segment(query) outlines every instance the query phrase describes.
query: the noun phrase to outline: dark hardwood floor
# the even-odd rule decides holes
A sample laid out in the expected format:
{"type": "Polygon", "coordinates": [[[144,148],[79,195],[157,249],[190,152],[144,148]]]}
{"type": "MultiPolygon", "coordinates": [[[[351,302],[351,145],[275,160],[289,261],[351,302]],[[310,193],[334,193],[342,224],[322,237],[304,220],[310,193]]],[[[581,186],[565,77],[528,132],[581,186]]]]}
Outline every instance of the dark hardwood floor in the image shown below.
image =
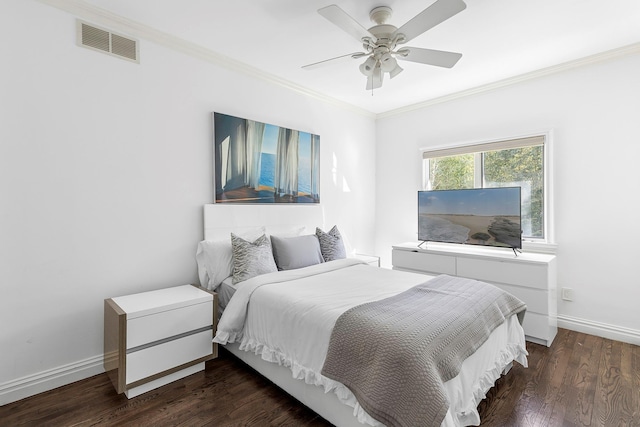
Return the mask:
{"type": "MultiPolygon", "coordinates": [[[[123,395],[116,395],[105,373],[51,391],[0,407],[0,426],[98,426],[113,425],[140,426],[306,426],[323,427],[331,425],[228,353],[222,350],[219,359],[208,362],[206,370],[129,400],[123,395]]],[[[551,348],[528,343],[529,369],[516,364],[509,374],[499,380],[478,407],[485,426],[640,426],[640,347],[628,344],[561,329],[551,348]]]]}

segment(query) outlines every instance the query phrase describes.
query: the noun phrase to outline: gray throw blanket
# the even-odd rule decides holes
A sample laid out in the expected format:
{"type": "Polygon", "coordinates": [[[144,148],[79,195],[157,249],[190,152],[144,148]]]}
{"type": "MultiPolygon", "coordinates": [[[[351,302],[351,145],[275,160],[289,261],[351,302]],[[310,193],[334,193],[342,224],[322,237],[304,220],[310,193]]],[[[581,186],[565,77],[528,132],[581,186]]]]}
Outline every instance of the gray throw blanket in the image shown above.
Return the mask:
{"type": "Polygon", "coordinates": [[[463,361],[484,343],[493,330],[512,314],[518,314],[521,324],[526,306],[522,301],[492,285],[474,280],[442,275],[393,297],[353,307],[339,317],[333,330],[322,374],[346,385],[354,394],[363,408],[374,418],[388,426],[440,426],[449,406],[442,384],[459,373],[463,361]]]}

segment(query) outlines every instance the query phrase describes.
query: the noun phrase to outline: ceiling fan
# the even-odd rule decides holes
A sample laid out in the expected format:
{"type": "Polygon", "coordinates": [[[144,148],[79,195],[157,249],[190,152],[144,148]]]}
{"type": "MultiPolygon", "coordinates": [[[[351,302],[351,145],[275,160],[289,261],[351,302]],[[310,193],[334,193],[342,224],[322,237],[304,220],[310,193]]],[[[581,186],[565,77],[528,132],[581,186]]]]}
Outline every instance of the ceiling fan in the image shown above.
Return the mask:
{"type": "Polygon", "coordinates": [[[359,66],[360,70],[367,78],[366,90],[371,90],[381,87],[384,73],[388,73],[391,79],[403,71],[396,59],[449,68],[453,67],[461,57],[460,53],[412,47],[398,47],[448,19],[465,9],[466,5],[463,0],[438,0],[399,28],[386,23],[392,14],[392,8],[385,6],[376,7],[370,11],[370,19],[376,24],[367,30],[337,5],[332,5],[319,9],[318,13],[362,43],[364,52],[355,52],[303,66],[302,69],[312,69],[335,60],[349,57],[355,59],[367,57],[365,61],[359,66]]]}

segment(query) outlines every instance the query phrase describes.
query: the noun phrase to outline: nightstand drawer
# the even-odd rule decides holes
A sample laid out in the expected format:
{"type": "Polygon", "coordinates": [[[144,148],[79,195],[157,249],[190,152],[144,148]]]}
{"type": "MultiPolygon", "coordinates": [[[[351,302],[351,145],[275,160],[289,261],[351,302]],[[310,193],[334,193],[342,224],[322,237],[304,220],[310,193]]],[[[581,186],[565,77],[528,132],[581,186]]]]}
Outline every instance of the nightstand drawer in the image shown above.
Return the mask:
{"type": "Polygon", "coordinates": [[[152,314],[127,320],[127,338],[126,349],[132,349],[135,347],[195,330],[212,324],[213,300],[209,301],[152,314]]]}
{"type": "Polygon", "coordinates": [[[213,331],[211,330],[204,331],[166,342],[136,351],[131,352],[126,355],[126,383],[128,384],[148,377],[203,357],[211,355],[212,351],[212,345],[213,331]]]}

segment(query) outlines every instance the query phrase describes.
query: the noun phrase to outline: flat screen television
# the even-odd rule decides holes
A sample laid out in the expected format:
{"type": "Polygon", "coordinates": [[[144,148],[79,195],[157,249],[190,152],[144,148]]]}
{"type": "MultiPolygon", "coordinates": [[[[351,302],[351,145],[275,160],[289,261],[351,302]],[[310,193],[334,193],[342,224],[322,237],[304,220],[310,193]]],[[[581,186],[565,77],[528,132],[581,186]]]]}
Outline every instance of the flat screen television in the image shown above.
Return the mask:
{"type": "Polygon", "coordinates": [[[418,239],[423,242],[442,242],[500,247],[516,249],[521,249],[522,245],[521,214],[521,187],[502,187],[500,188],[487,188],[448,190],[418,191],[418,239]]]}

